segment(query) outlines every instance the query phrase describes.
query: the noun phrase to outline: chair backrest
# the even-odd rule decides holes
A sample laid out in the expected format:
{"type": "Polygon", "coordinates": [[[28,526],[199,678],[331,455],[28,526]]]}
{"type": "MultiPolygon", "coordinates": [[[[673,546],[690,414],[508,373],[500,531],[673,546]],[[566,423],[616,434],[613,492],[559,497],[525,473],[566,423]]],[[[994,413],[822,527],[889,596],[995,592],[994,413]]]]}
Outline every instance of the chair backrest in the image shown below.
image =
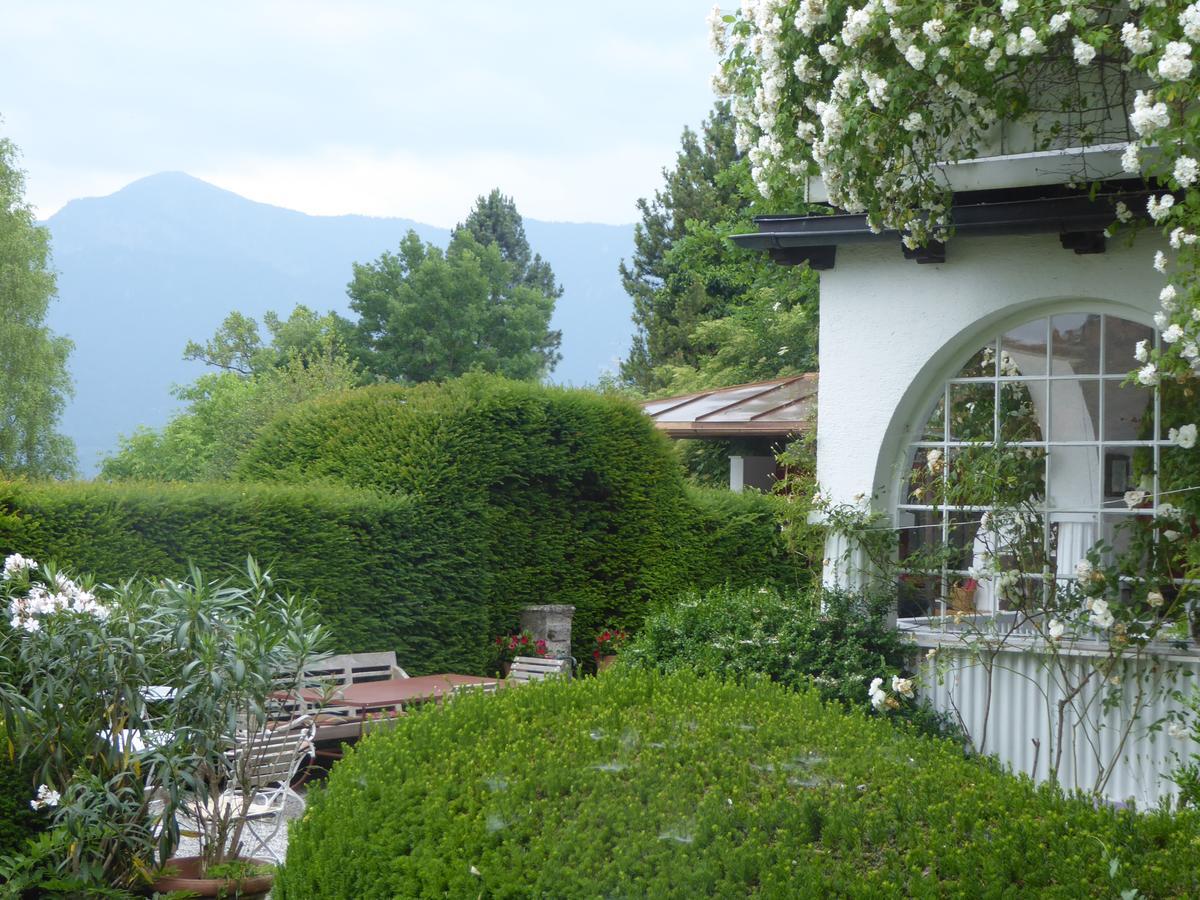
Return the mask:
{"type": "Polygon", "coordinates": [[[491,694],[496,692],[499,686],[499,682],[493,681],[479,684],[463,684],[455,685],[452,689],[452,696],[456,696],[475,692],[491,694]]]}
{"type": "Polygon", "coordinates": [[[315,660],[304,669],[305,681],[343,686],[356,683],[389,680],[409,677],[407,673],[398,665],[394,651],[382,652],[358,653],[325,656],[315,660]]]}
{"type": "Polygon", "coordinates": [[[302,761],[309,754],[314,734],[314,725],[307,716],[286,726],[238,735],[235,744],[235,774],[241,790],[248,793],[272,786],[288,787],[302,761]]]}
{"type": "Polygon", "coordinates": [[[553,676],[569,675],[569,661],[564,659],[556,659],[537,657],[524,657],[518,656],[513,659],[507,679],[511,682],[526,682],[540,680],[553,676]]]}

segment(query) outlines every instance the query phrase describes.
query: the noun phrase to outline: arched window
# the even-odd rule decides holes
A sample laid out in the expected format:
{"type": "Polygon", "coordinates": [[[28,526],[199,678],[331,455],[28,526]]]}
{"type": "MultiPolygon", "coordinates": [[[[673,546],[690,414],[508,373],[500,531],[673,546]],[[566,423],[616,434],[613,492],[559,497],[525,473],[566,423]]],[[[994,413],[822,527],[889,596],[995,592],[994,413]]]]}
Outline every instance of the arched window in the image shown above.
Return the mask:
{"type": "Polygon", "coordinates": [[[1029,527],[1022,530],[1023,570],[1042,580],[1074,577],[1077,564],[1098,541],[1119,546],[1130,517],[1149,517],[1172,486],[1163,477],[1165,457],[1175,450],[1165,439],[1173,422],[1167,421],[1156,388],[1126,383],[1139,340],[1153,346],[1157,336],[1152,328],[1114,315],[1071,312],[1039,318],[988,338],[930,402],[928,420],[912,445],[897,508],[902,564],[932,550],[942,552],[937,569],[927,566],[904,577],[900,593],[900,617],[939,615],[953,610],[991,612],[1006,608],[994,579],[979,579],[980,558],[988,554],[1002,565],[1006,538],[988,525],[997,506],[1019,506],[1029,511],[1029,527]]]}

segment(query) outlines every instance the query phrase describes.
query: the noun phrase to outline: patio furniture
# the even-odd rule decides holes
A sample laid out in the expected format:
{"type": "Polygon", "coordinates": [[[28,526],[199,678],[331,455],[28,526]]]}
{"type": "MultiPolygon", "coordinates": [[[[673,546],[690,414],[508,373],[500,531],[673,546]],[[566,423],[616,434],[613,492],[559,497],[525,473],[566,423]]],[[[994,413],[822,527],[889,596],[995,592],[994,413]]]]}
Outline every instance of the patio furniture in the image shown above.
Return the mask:
{"type": "Polygon", "coordinates": [[[514,658],[506,680],[511,683],[524,683],[541,680],[549,677],[570,675],[570,660],[535,657],[525,657],[519,656],[514,658]]]}
{"type": "Polygon", "coordinates": [[[313,715],[317,724],[316,741],[323,743],[360,737],[362,728],[360,717],[356,711],[337,701],[343,689],[352,685],[408,679],[408,674],[398,665],[395,652],[373,652],[327,656],[316,660],[303,671],[306,690],[301,693],[305,701],[302,711],[313,715]]]}
{"type": "MultiPolygon", "coordinates": [[[[255,857],[260,850],[276,862],[283,861],[269,844],[283,827],[285,807],[290,797],[304,807],[305,799],[294,791],[292,784],[302,764],[312,753],[315,724],[310,716],[304,716],[286,725],[236,735],[230,758],[230,786],[214,801],[209,798],[197,798],[183,806],[183,817],[200,829],[206,823],[227,816],[244,822],[242,856],[255,857]]],[[[194,837],[197,832],[181,829],[181,834],[194,837]]]]}

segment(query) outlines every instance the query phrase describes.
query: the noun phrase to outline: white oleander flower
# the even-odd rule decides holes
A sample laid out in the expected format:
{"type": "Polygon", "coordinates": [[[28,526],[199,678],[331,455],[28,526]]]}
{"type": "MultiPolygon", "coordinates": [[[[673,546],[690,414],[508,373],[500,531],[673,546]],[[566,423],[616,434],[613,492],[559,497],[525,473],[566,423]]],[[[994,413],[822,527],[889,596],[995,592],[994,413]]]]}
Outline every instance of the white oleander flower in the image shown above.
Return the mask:
{"type": "Polygon", "coordinates": [[[1189,77],[1193,67],[1193,63],[1190,57],[1192,46],[1185,42],[1173,42],[1167,44],[1157,66],[1158,72],[1161,77],[1169,81],[1179,81],[1189,77]]]}
{"type": "Polygon", "coordinates": [[[1177,428],[1170,428],[1168,436],[1170,441],[1183,449],[1191,449],[1196,445],[1198,434],[1197,424],[1193,423],[1177,428]]]}
{"type": "Polygon", "coordinates": [[[30,805],[33,810],[40,810],[47,807],[53,808],[59,805],[61,799],[61,795],[58,791],[51,789],[47,784],[42,784],[38,787],[36,798],[30,801],[30,805]]]}
{"type": "Polygon", "coordinates": [[[1176,160],[1173,170],[1173,175],[1175,179],[1182,188],[1186,188],[1195,183],[1200,176],[1200,165],[1195,158],[1182,156],[1176,160]]]}
{"type": "Polygon", "coordinates": [[[19,574],[26,573],[35,569],[38,567],[38,563],[33,559],[24,557],[19,553],[15,553],[8,556],[5,560],[3,568],[3,572],[0,576],[3,580],[10,580],[19,574]]]}

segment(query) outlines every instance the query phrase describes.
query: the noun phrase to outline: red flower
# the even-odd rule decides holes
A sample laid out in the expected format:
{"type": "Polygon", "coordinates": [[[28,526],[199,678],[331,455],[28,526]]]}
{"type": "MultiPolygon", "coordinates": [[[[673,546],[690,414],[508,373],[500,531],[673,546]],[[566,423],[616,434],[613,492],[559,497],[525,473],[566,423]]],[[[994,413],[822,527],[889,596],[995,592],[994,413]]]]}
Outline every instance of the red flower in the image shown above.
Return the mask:
{"type": "Polygon", "coordinates": [[[610,640],[612,636],[608,630],[602,633],[599,640],[602,643],[606,642],[610,640]]]}
{"type": "Polygon", "coordinates": [[[601,654],[599,649],[598,649],[594,651],[593,655],[595,659],[599,659],[599,658],[601,654]]]}

